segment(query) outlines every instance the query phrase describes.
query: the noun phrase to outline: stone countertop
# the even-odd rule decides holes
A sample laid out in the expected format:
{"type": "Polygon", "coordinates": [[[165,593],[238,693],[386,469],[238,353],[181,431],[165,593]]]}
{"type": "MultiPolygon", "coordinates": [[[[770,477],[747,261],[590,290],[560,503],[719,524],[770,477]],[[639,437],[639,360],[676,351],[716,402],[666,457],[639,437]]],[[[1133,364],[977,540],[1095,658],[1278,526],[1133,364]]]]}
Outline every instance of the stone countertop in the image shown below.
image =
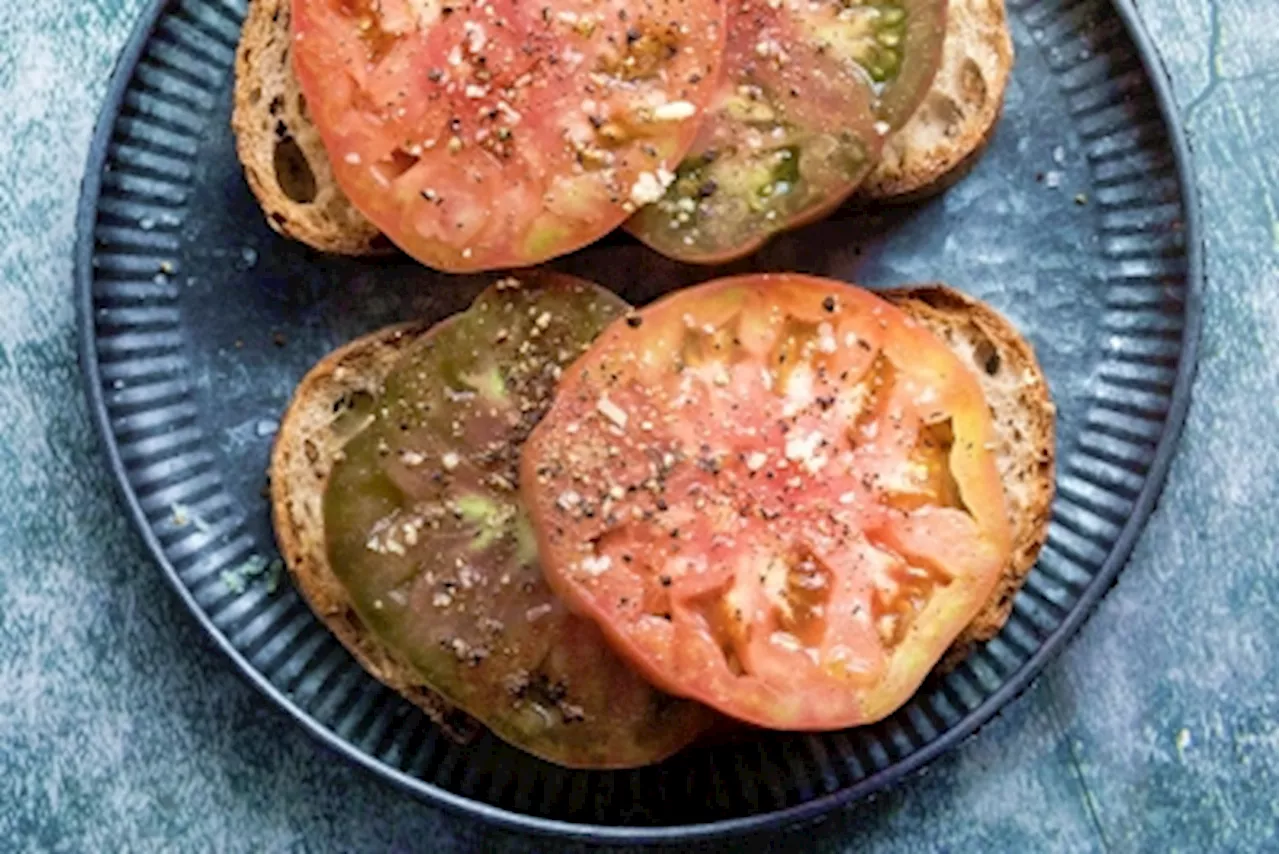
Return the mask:
{"type": "MultiPolygon", "coordinates": [[[[490,831],[412,799],[325,751],[237,676],[174,596],[121,513],[82,399],[70,289],[74,212],[89,139],[109,72],[144,0],[52,4],[0,0],[0,265],[0,544],[0,847],[9,850],[336,850],[528,851],[553,843],[490,831]]],[[[1277,843],[1277,417],[1277,6],[1270,0],[1141,0],[1139,9],[1169,71],[1192,146],[1207,240],[1207,285],[1201,361],[1187,424],[1162,500],[1118,583],[1065,652],[981,733],[896,790],[833,815],[817,828],[740,840],[732,846],[820,851],[1021,850],[1274,850],[1277,843]]]]}

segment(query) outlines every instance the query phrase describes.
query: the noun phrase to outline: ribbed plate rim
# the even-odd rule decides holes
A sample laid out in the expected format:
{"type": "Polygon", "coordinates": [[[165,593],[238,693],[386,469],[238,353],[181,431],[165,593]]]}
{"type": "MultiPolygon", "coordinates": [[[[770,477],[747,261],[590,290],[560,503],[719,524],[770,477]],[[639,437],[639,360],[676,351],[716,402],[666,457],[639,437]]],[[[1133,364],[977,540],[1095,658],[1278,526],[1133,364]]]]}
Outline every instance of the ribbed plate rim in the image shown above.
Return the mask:
{"type": "Polygon", "coordinates": [[[1184,213],[1186,272],[1183,331],[1179,359],[1163,429],[1133,509],[1105,560],[1060,624],[998,689],[950,728],[922,748],[851,785],[796,805],[747,816],[694,824],[659,826],[620,826],[570,822],[519,813],[456,794],[383,763],[321,724],[263,676],[215,625],[171,564],[139,501],[128,485],[127,469],[112,430],[100,370],[93,316],[93,276],[94,232],[105,161],[113,129],[132,74],[171,0],[150,0],[116,61],[91,139],[76,217],[73,282],[81,371],[94,428],[104,449],[117,492],[127,513],[169,583],[202,628],[235,665],[240,674],[328,749],[412,793],[456,812],[506,828],[588,841],[640,844],[655,844],[723,837],[811,820],[900,782],[974,734],[1007,703],[1023,692],[1076,632],[1117,579],[1160,496],[1184,426],[1198,359],[1203,306],[1203,245],[1199,196],[1192,168],[1189,144],[1180,121],[1168,74],[1132,0],[1110,0],[1144,69],[1173,155],[1184,213]]]}

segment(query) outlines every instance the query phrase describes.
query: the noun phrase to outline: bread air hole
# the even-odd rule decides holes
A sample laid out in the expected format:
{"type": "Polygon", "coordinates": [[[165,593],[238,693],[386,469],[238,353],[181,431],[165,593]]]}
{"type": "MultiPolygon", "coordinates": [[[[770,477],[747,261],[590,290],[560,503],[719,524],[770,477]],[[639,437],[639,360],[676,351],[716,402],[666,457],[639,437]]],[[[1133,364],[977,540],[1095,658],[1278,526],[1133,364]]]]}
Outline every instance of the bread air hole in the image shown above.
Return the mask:
{"type": "Polygon", "coordinates": [[[926,116],[931,116],[931,120],[944,128],[947,136],[952,137],[961,132],[964,115],[964,111],[956,101],[940,92],[934,91],[929,94],[921,110],[926,116]]]}
{"type": "Polygon", "coordinates": [[[333,403],[332,410],[334,417],[331,426],[331,435],[336,445],[340,447],[366,428],[372,421],[374,417],[373,411],[376,400],[372,394],[363,390],[353,390],[344,394],[333,403]]]}
{"type": "Polygon", "coordinates": [[[309,204],[315,201],[317,194],[317,182],[313,171],[305,155],[292,136],[285,134],[277,139],[273,152],[273,167],[277,184],[286,197],[298,204],[309,204]]]}
{"type": "Polygon", "coordinates": [[[972,105],[975,110],[979,110],[985,105],[988,95],[987,87],[983,73],[977,64],[970,58],[966,58],[961,66],[959,77],[961,93],[966,102],[972,105]]]}
{"type": "Polygon", "coordinates": [[[994,376],[999,372],[1001,365],[1001,360],[999,352],[993,343],[983,336],[973,349],[973,358],[975,365],[989,376],[994,376]]]}

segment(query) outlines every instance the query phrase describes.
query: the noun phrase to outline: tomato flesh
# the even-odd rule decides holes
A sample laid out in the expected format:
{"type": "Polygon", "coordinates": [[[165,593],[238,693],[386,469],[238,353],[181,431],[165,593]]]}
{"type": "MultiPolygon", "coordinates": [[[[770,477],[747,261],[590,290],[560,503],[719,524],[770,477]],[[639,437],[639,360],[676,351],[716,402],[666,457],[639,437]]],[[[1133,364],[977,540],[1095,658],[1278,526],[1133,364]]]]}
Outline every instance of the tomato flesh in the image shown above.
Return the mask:
{"type": "Polygon", "coordinates": [[[329,154],[337,180],[352,202],[397,245],[430,267],[454,271],[506,268],[532,264],[586,245],[614,228],[640,205],[658,196],[695,137],[700,114],[716,84],[722,54],[724,9],[719,0],[548,0],[532,4],[509,0],[293,0],[294,64],[309,110],[329,154]]]}
{"type": "Polygon", "coordinates": [[[519,444],[550,402],[559,373],[626,304],[595,285],[552,274],[529,274],[487,290],[468,311],[436,327],[388,375],[382,394],[345,416],[353,433],[334,468],[324,498],[326,542],[331,565],[369,629],[430,686],[514,745],[559,764],[584,767],[628,767],[656,761],[689,743],[703,730],[711,714],[700,706],[659,693],[614,654],[593,622],[571,615],[549,589],[538,566],[536,542],[516,489],[519,444]]]}
{"type": "Polygon", "coordinates": [[[700,263],[720,263],[751,253],[774,233],[818,219],[843,202],[875,164],[886,135],[904,123],[926,93],[939,63],[946,9],[946,0],[890,0],[886,2],[810,2],[746,0],[731,7],[721,84],[691,152],[676,171],[676,177],[661,200],[639,211],[625,227],[641,240],[669,257],[700,263]]]}
{"type": "Polygon", "coordinates": [[[529,439],[523,453],[522,493],[532,514],[548,579],[566,601],[597,621],[616,648],[656,684],[750,723],[781,729],[830,729],[877,721],[905,701],[989,595],[1009,555],[1009,536],[988,408],[975,378],[947,347],[892,306],[860,288],[811,277],[782,275],[730,278],[680,292],[610,326],[567,374],[551,409],[529,439]]]}
{"type": "Polygon", "coordinates": [[[875,48],[864,53],[863,64],[873,79],[876,90],[876,116],[888,125],[891,132],[903,127],[923,101],[932,85],[941,61],[947,26],[949,0],[892,0],[875,4],[895,22],[894,26],[886,29],[875,48]]]}

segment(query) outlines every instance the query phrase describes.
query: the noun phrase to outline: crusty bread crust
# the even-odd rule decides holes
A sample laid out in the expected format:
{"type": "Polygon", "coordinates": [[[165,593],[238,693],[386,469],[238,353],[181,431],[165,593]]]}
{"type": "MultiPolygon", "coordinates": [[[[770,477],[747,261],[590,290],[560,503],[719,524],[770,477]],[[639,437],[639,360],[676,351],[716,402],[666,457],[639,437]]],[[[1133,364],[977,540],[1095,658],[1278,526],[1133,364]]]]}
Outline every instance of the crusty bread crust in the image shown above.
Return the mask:
{"type": "Polygon", "coordinates": [[[349,255],[382,254],[392,250],[391,244],[350,202],[336,184],[329,160],[316,129],[305,112],[305,104],[291,64],[290,0],[251,0],[238,47],[232,123],[238,154],[248,183],[273,229],[321,251],[349,255]]]}
{"type": "Polygon", "coordinates": [[[272,452],[270,468],[270,490],[274,528],[281,554],[298,590],[314,612],[369,673],[410,700],[455,738],[466,741],[478,731],[479,725],[422,684],[422,680],[369,632],[352,606],[348,594],[329,568],[325,545],[322,500],[335,455],[345,439],[332,429],[356,393],[378,395],[384,379],[405,349],[427,331],[427,324],[411,323],[388,327],[355,340],[326,356],[302,379],[283,417],[272,452]]]}
{"type": "Polygon", "coordinates": [[[887,142],[878,165],[857,191],[856,197],[865,200],[907,202],[938,193],[962,178],[979,158],[996,128],[1014,58],[1004,0],[950,0],[942,60],[931,90],[904,127],[887,142]]]}
{"type": "Polygon", "coordinates": [[[985,607],[956,640],[944,661],[944,667],[963,658],[974,644],[988,640],[998,633],[1009,617],[1014,597],[1035,562],[1047,536],[1054,485],[1055,459],[1055,410],[1046,381],[1029,342],[1019,334],[1010,322],[988,305],[939,283],[889,291],[882,294],[943,340],[977,375],[992,413],[997,440],[996,457],[1005,490],[1013,536],[1012,558],[985,607]]]}

